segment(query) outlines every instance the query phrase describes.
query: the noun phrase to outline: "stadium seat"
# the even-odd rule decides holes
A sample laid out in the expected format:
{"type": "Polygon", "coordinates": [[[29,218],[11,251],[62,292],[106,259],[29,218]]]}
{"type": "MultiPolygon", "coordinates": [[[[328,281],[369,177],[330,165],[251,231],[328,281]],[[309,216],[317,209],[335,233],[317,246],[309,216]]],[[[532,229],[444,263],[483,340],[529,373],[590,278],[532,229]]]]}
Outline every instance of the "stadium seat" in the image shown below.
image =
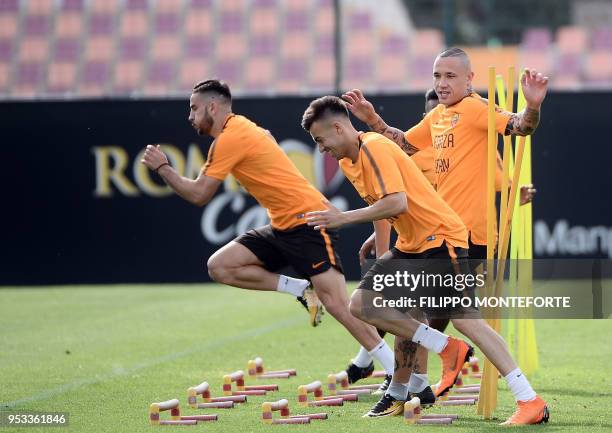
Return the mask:
{"type": "Polygon", "coordinates": [[[60,38],[55,40],[53,58],[47,69],[46,92],[53,93],[62,93],[76,90],[77,76],[77,71],[80,58],[81,38],[73,37],[60,38]]]}
{"type": "Polygon", "coordinates": [[[407,39],[399,36],[390,36],[388,35],[381,40],[381,44],[379,56],[376,63],[377,67],[376,73],[378,86],[382,90],[407,90],[409,86],[408,78],[409,74],[408,64],[410,55],[409,50],[409,43],[407,39]]]}
{"type": "Polygon", "coordinates": [[[371,91],[375,89],[374,74],[375,62],[372,58],[365,56],[361,57],[355,57],[347,59],[344,64],[343,71],[342,87],[345,89],[355,88],[359,88],[365,91],[371,91]]]}
{"type": "Polygon", "coordinates": [[[190,9],[186,15],[185,20],[185,31],[187,36],[208,36],[212,34],[213,28],[213,18],[210,11],[204,10],[190,9]]]}
{"type": "Polygon", "coordinates": [[[582,28],[574,26],[563,26],[557,32],[557,47],[560,54],[577,54],[585,52],[588,46],[587,41],[587,32],[582,28]]]}
{"type": "Polygon", "coordinates": [[[278,90],[285,92],[299,92],[303,90],[307,74],[307,61],[306,57],[302,58],[296,58],[289,58],[281,60],[279,68],[278,90]]]}
{"type": "Polygon", "coordinates": [[[210,57],[213,51],[213,40],[209,37],[188,36],[185,39],[184,49],[183,50],[185,59],[192,59],[196,58],[209,60],[210,57]]]}
{"type": "Polygon", "coordinates": [[[10,1],[5,1],[0,4],[0,40],[12,40],[16,38],[17,34],[17,28],[19,21],[19,4],[18,0],[8,0],[10,1]]]}
{"type": "Polygon", "coordinates": [[[247,92],[268,93],[273,94],[276,90],[276,76],[277,66],[275,57],[264,57],[252,56],[248,58],[244,71],[245,77],[245,89],[247,92]]]}
{"type": "Polygon", "coordinates": [[[230,60],[235,61],[243,59],[247,53],[246,35],[244,33],[228,35],[223,37],[223,44],[217,43],[215,57],[218,60],[230,60]]]}
{"type": "Polygon", "coordinates": [[[545,51],[527,50],[519,53],[519,60],[518,67],[522,69],[525,68],[530,68],[549,76],[553,74],[553,65],[552,56],[550,51],[545,51]]]}
{"type": "Polygon", "coordinates": [[[45,63],[38,61],[26,61],[18,63],[12,84],[12,95],[22,97],[32,98],[38,93],[38,89],[43,78],[45,63]]]}
{"type": "Polygon", "coordinates": [[[16,60],[18,62],[13,80],[11,92],[16,96],[31,97],[41,91],[44,86],[46,65],[49,59],[53,12],[54,4],[53,0],[33,0],[24,5],[25,9],[22,11],[22,15],[20,32],[21,36],[16,60]]]}
{"type": "Polygon", "coordinates": [[[278,34],[279,28],[279,11],[276,2],[267,0],[255,0],[252,5],[251,12],[248,19],[249,23],[249,31],[251,36],[270,35],[274,35],[278,34]]]}
{"type": "Polygon", "coordinates": [[[311,59],[307,82],[309,90],[319,93],[329,92],[333,91],[335,82],[335,60],[333,56],[327,55],[320,55],[311,59]]]}
{"type": "Polygon", "coordinates": [[[8,88],[10,80],[10,64],[2,62],[0,62],[0,96],[5,97],[8,93],[8,88]]]}
{"type": "Polygon", "coordinates": [[[552,35],[549,29],[545,28],[528,28],[523,34],[521,42],[520,47],[522,51],[542,51],[550,49],[552,42],[552,35]]]}
{"type": "Polygon", "coordinates": [[[585,76],[587,83],[596,85],[607,84],[608,88],[612,82],[612,53],[608,50],[599,50],[589,53],[587,56],[585,68],[585,76]]]}
{"type": "Polygon", "coordinates": [[[564,53],[559,55],[556,62],[555,71],[551,80],[551,87],[559,89],[575,89],[580,88],[582,82],[583,58],[581,54],[564,53]]]}
{"type": "Polygon", "coordinates": [[[120,40],[119,45],[119,58],[122,60],[135,60],[144,61],[147,53],[147,39],[143,37],[127,37],[120,40]]]}
{"type": "Polygon", "coordinates": [[[322,55],[333,56],[335,52],[335,42],[333,34],[327,34],[323,35],[316,35],[315,44],[314,43],[315,48],[314,52],[318,55],[322,55]]]}
{"type": "Polygon", "coordinates": [[[55,38],[80,38],[82,35],[84,24],[85,12],[83,0],[63,0],[60,6],[60,10],[55,21],[55,38]]]}
{"type": "Polygon", "coordinates": [[[319,7],[315,8],[313,12],[314,16],[314,21],[315,23],[314,28],[315,34],[333,34],[334,30],[334,12],[333,8],[329,2],[325,0],[321,0],[319,7]]]}
{"type": "Polygon", "coordinates": [[[178,90],[184,92],[191,90],[196,83],[211,77],[211,72],[210,63],[203,58],[197,58],[187,57],[181,62],[179,74],[178,90]]]}
{"type": "Polygon", "coordinates": [[[0,39],[0,63],[10,64],[13,54],[13,41],[6,39],[0,39]]]}
{"type": "Polygon", "coordinates": [[[411,57],[411,63],[409,68],[411,73],[409,80],[409,84],[411,89],[419,92],[423,92],[432,86],[432,67],[434,58],[430,53],[426,55],[417,55],[411,57]]]}
{"type": "Polygon", "coordinates": [[[245,2],[242,0],[223,0],[218,2],[219,12],[222,14],[226,12],[234,12],[243,13],[245,6],[245,2]]]}
{"type": "Polygon", "coordinates": [[[600,27],[595,30],[592,35],[591,41],[593,50],[612,50],[612,27],[600,27]]]}
{"type": "Polygon", "coordinates": [[[152,44],[150,52],[150,60],[154,61],[165,60],[177,60],[180,58],[181,50],[181,39],[179,34],[173,35],[156,36],[156,37],[152,39],[152,44]]]}
{"type": "Polygon", "coordinates": [[[121,22],[120,27],[120,33],[121,37],[143,37],[147,36],[149,29],[149,16],[147,8],[142,8],[142,3],[132,0],[127,2],[124,10],[122,11],[120,19],[121,22]]]}
{"type": "Polygon", "coordinates": [[[414,55],[431,57],[431,62],[433,62],[435,56],[443,50],[445,46],[443,36],[439,30],[433,29],[423,29],[415,31],[411,38],[411,51],[414,55]]]}
{"type": "Polygon", "coordinates": [[[71,93],[76,89],[77,75],[77,63],[73,62],[53,62],[48,66],[46,92],[51,94],[64,93],[71,93]]]}
{"type": "Polygon", "coordinates": [[[148,65],[147,72],[147,77],[146,82],[143,88],[143,93],[152,96],[159,96],[170,93],[174,90],[174,84],[176,77],[176,61],[172,60],[157,60],[152,62],[148,65]]]}
{"type": "Polygon", "coordinates": [[[144,62],[137,60],[120,60],[115,66],[112,90],[112,93],[117,94],[131,94],[138,93],[141,89],[144,76],[144,62]]]}
{"type": "Polygon", "coordinates": [[[227,82],[233,90],[240,92],[242,89],[242,77],[243,73],[241,60],[230,60],[222,59],[217,61],[214,67],[212,76],[219,79],[227,82]]]}

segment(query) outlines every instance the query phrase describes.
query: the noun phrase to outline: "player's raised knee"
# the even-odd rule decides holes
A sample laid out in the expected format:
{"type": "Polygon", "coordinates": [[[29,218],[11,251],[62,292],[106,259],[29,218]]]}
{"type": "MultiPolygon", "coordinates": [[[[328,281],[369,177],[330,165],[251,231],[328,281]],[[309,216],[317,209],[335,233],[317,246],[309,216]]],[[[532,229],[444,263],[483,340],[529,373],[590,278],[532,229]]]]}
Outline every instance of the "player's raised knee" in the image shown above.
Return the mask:
{"type": "Polygon", "coordinates": [[[224,262],[224,260],[218,256],[212,255],[208,260],[206,265],[210,278],[219,283],[225,283],[228,279],[230,275],[229,269],[224,262]]]}

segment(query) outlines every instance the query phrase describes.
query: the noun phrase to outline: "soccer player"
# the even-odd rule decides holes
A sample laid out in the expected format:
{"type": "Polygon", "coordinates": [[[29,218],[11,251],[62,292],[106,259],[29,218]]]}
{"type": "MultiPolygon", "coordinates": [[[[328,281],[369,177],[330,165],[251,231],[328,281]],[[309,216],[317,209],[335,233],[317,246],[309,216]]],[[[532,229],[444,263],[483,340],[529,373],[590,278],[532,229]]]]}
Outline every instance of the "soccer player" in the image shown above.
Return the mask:
{"type": "MultiPolygon", "coordinates": [[[[458,213],[470,232],[470,259],[486,259],[486,170],[487,134],[487,102],[471,90],[473,75],[468,55],[460,48],[451,48],[440,53],[434,62],[433,73],[434,88],[440,102],[420,123],[405,133],[386,124],[358,89],[348,92],[343,96],[348,103],[349,110],[372,129],[394,140],[407,154],[412,155],[419,150],[433,146],[436,153],[435,164],[437,190],[447,203],[458,213]]],[[[507,113],[500,109],[496,109],[496,128],[499,133],[518,135],[530,135],[539,123],[540,107],[546,95],[548,78],[532,70],[527,70],[521,79],[527,106],[521,113],[507,113]]],[[[525,419],[529,420],[532,405],[528,403],[520,406],[510,422],[522,424],[525,419]]],[[[508,374],[507,380],[523,377],[518,367],[508,374]]],[[[445,389],[438,387],[436,394],[445,393],[445,389]]]]}
{"type": "MultiPolygon", "coordinates": [[[[418,344],[441,355],[444,373],[439,386],[443,389],[450,388],[473,350],[466,342],[443,334],[393,308],[380,308],[378,314],[369,314],[375,298],[373,283],[378,276],[385,275],[397,259],[421,259],[418,266],[412,262],[406,265],[412,273],[429,272],[429,262],[434,259],[445,264],[447,273],[470,273],[467,263],[468,232],[459,217],[436,192],[410,158],[389,139],[375,132],[361,133],[355,130],[349,118],[347,107],[340,98],[328,96],[312,101],[303,116],[302,125],[311,135],[321,152],[327,152],[337,159],[342,170],[368,205],[363,208],[342,212],[328,204],[328,210],[307,213],[308,224],[320,230],[338,228],[348,224],[388,220],[399,235],[395,247],[378,259],[366,274],[351,297],[351,313],[377,327],[418,344]]],[[[516,376],[510,374],[517,369],[502,338],[480,317],[477,311],[468,311],[470,317],[460,318],[453,316],[451,320],[455,328],[474,342],[505,377],[518,405],[518,410],[505,424],[533,424],[548,421],[548,409],[545,401],[537,396],[523,374],[516,376]]],[[[392,384],[388,392],[366,416],[380,416],[401,412],[407,394],[396,399],[392,384]]],[[[376,224],[375,229],[378,236],[381,226],[376,224]]],[[[449,295],[453,296],[454,288],[449,288],[449,295]]]]}
{"type": "Polygon", "coordinates": [[[244,188],[267,210],[271,221],[269,225],[248,231],[215,252],[207,261],[208,274],[217,282],[245,289],[283,292],[309,299],[307,288],[310,284],[329,313],[341,323],[384,367],[390,375],[393,370],[393,353],[374,328],[351,314],[340,258],[336,251],[337,233],[332,230],[315,231],[307,225],[304,216],[307,212],[324,208],[325,197],[305,179],[278,145],[270,133],[243,116],[232,113],[232,94],[227,84],[217,80],[208,80],[196,84],[191,95],[189,121],[199,135],[210,135],[215,139],[209,150],[207,160],[198,177],[194,180],[180,175],[169,163],[159,146],[147,146],[142,162],[161,177],[179,196],[191,203],[202,207],[209,202],[227,175],[231,173],[244,188]],[[293,278],[277,273],[281,268],[291,265],[303,278],[293,278]]]}
{"type": "MultiPolygon", "coordinates": [[[[421,372],[408,373],[410,381],[396,370],[393,376],[399,376],[395,379],[405,380],[408,391],[420,397],[421,401],[428,401],[430,392],[427,374],[427,352],[423,350],[418,350],[419,359],[415,365],[413,361],[403,361],[404,364],[414,365],[420,368],[421,372]]],[[[350,382],[353,383],[370,375],[374,369],[373,360],[366,349],[362,347],[346,369],[350,382]]],[[[435,149],[431,146],[412,155],[412,159],[434,188],[436,188],[436,177],[434,166],[435,149]]],[[[370,254],[374,253],[378,258],[389,249],[388,239],[377,239],[373,233],[363,244],[359,251],[359,258],[362,265],[370,254]]],[[[440,103],[434,89],[429,89],[425,94],[424,117],[440,103]]],[[[520,206],[532,201],[536,191],[533,185],[522,185],[520,191],[520,206]]],[[[448,318],[431,318],[428,325],[441,332],[445,330],[449,322],[448,318]]],[[[498,164],[496,174],[496,189],[501,190],[502,173],[501,168],[501,158],[498,153],[498,164]]],[[[390,378],[386,378],[380,389],[381,393],[387,390],[390,384],[390,378]]],[[[379,330],[379,335],[384,338],[385,332],[379,330]]]]}

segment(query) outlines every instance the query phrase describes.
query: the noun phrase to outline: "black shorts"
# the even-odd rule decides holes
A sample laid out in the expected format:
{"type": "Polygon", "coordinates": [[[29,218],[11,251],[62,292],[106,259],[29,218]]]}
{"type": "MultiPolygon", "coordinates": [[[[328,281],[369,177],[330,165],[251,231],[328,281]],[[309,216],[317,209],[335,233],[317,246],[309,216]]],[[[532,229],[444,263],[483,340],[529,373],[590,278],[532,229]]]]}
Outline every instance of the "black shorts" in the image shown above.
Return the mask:
{"type": "MultiPolygon", "coordinates": [[[[364,276],[358,288],[377,292],[388,301],[395,301],[389,305],[403,312],[414,309],[421,310],[430,318],[440,318],[463,317],[468,313],[472,313],[472,308],[466,308],[460,304],[461,298],[468,297],[473,301],[476,278],[471,270],[468,258],[468,250],[463,248],[457,248],[444,243],[440,247],[432,248],[421,253],[411,254],[392,248],[389,256],[377,259],[374,264],[364,276]],[[406,275],[412,275],[420,279],[416,283],[406,275]],[[407,299],[413,299],[415,303],[410,306],[407,299]],[[449,305],[453,299],[457,299],[456,305],[449,305]],[[400,275],[399,279],[388,277],[400,275]]],[[[382,304],[378,301],[372,305],[365,306],[370,314],[376,314],[376,309],[382,304]]]]}
{"type": "Polygon", "coordinates": [[[318,231],[309,226],[304,224],[288,230],[278,230],[269,225],[251,230],[236,238],[235,241],[243,245],[256,255],[266,269],[272,272],[276,272],[289,265],[304,279],[324,272],[333,267],[343,273],[342,265],[336,247],[339,237],[337,231],[323,229],[318,231]]]}
{"type": "Polygon", "coordinates": [[[487,245],[480,245],[474,244],[470,239],[468,240],[469,246],[469,251],[468,253],[470,260],[483,260],[483,261],[487,259],[487,245]]]}

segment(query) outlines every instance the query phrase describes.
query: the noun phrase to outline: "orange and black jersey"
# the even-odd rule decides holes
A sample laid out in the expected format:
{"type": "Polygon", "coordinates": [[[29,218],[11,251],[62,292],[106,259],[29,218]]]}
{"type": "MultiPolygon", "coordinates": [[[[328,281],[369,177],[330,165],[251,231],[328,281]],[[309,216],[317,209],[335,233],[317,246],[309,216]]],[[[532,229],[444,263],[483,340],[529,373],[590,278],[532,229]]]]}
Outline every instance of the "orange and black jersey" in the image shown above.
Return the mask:
{"type": "Polygon", "coordinates": [[[230,114],[226,120],[223,130],[210,147],[207,160],[201,172],[205,175],[222,181],[230,172],[249,194],[253,196],[261,206],[267,209],[273,227],[281,231],[305,224],[304,213],[323,209],[324,196],[309,183],[268,132],[243,116],[230,114]]]}
{"type": "MultiPolygon", "coordinates": [[[[430,111],[421,122],[406,132],[405,137],[410,144],[421,149],[434,148],[434,168],[438,193],[459,216],[469,231],[471,241],[477,244],[486,244],[487,134],[487,101],[473,92],[456,104],[448,107],[440,104],[430,111]]],[[[512,114],[497,108],[495,118],[496,130],[503,135],[511,115],[512,114]]]]}
{"type": "Polygon", "coordinates": [[[360,145],[358,158],[354,164],[348,157],[340,161],[341,169],[363,199],[370,205],[389,194],[401,192],[407,195],[408,211],[389,219],[398,235],[395,247],[406,253],[417,253],[440,246],[444,241],[455,247],[467,248],[467,231],[460,219],[435,191],[416,165],[395,143],[378,133],[370,132],[360,134],[360,145]]]}

